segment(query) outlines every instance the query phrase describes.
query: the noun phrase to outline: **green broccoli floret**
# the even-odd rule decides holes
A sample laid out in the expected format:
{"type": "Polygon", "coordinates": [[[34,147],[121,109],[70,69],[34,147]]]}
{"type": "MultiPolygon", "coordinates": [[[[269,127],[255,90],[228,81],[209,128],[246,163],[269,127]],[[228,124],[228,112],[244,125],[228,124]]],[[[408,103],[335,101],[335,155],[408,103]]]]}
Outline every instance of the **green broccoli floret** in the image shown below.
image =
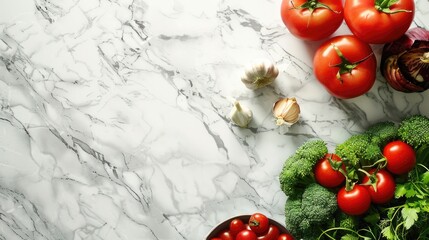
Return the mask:
{"type": "Polygon", "coordinates": [[[386,121],[387,122],[383,122],[377,123],[368,128],[366,132],[365,133],[370,135],[370,139],[372,143],[376,144],[378,147],[382,148],[388,143],[398,138],[398,127],[395,123],[386,121]]]}
{"type": "Polygon", "coordinates": [[[400,124],[398,131],[399,138],[416,149],[420,147],[425,145],[429,145],[429,118],[421,115],[414,115],[403,120],[400,124]]]}
{"type": "Polygon", "coordinates": [[[341,157],[343,161],[346,165],[357,169],[357,168],[361,167],[361,164],[364,163],[369,165],[382,158],[382,153],[380,147],[376,144],[371,142],[371,135],[363,133],[364,134],[359,134],[351,136],[351,137],[342,143],[336,146],[335,151],[336,154],[341,157]]]}
{"type": "Polygon", "coordinates": [[[332,192],[316,183],[309,184],[301,196],[297,195],[293,197],[288,198],[285,205],[285,221],[287,229],[298,239],[302,238],[305,239],[316,239],[321,234],[323,229],[331,222],[338,207],[335,193],[332,192]]]}
{"type": "Polygon", "coordinates": [[[294,154],[287,159],[279,176],[281,188],[286,195],[291,196],[302,193],[302,190],[309,184],[315,181],[314,179],[313,168],[315,165],[328,151],[326,144],[323,140],[319,139],[311,140],[306,142],[299,147],[294,154]]]}
{"type": "MultiPolygon", "coordinates": [[[[341,211],[338,211],[336,215],[336,224],[339,228],[348,229],[354,231],[358,230],[359,228],[359,218],[355,216],[348,215],[341,211]]],[[[344,232],[344,234],[349,233],[351,232],[344,232]]]]}

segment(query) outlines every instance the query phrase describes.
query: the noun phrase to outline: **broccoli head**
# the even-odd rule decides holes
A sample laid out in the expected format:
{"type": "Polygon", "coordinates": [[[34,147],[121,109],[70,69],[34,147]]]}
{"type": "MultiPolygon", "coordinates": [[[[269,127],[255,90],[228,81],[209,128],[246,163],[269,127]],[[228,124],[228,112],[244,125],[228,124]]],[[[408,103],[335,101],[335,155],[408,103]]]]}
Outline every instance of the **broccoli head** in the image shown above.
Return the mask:
{"type": "Polygon", "coordinates": [[[382,148],[388,143],[392,141],[397,139],[398,135],[398,127],[395,123],[387,121],[385,122],[380,122],[375,124],[368,128],[366,132],[365,133],[370,135],[370,139],[372,143],[376,144],[378,147],[382,148]]]}
{"type": "Polygon", "coordinates": [[[288,198],[285,205],[285,222],[288,229],[296,238],[311,239],[316,239],[322,233],[322,229],[327,226],[334,219],[334,214],[337,210],[337,202],[335,193],[332,192],[326,188],[316,183],[313,183],[307,186],[301,196],[296,195],[296,196],[288,198]]]}
{"type": "Polygon", "coordinates": [[[400,124],[398,131],[399,138],[416,149],[420,147],[425,145],[429,145],[429,118],[421,115],[414,115],[403,120],[400,124]]]}
{"type": "Polygon", "coordinates": [[[336,146],[335,153],[342,158],[343,162],[345,162],[347,166],[350,166],[355,168],[359,168],[361,163],[371,164],[383,157],[380,147],[376,144],[371,141],[371,134],[362,133],[364,134],[358,134],[352,136],[342,143],[336,146]]]}
{"type": "Polygon", "coordinates": [[[323,140],[319,139],[313,139],[315,140],[310,140],[301,145],[296,151],[296,152],[287,159],[279,176],[281,188],[286,195],[291,196],[302,193],[303,189],[310,183],[314,182],[313,168],[315,165],[328,151],[326,144],[323,140]]]}

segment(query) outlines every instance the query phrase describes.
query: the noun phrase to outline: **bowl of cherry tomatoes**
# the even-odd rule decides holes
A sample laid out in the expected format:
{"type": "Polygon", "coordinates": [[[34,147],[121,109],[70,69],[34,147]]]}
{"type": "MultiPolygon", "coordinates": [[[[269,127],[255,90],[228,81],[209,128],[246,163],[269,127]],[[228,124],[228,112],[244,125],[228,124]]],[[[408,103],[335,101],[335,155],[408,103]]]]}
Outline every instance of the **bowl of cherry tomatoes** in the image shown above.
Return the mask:
{"type": "Polygon", "coordinates": [[[261,213],[255,213],[251,215],[241,215],[232,217],[222,222],[213,228],[210,233],[206,236],[205,240],[294,240],[293,236],[291,235],[283,225],[261,213]]]}

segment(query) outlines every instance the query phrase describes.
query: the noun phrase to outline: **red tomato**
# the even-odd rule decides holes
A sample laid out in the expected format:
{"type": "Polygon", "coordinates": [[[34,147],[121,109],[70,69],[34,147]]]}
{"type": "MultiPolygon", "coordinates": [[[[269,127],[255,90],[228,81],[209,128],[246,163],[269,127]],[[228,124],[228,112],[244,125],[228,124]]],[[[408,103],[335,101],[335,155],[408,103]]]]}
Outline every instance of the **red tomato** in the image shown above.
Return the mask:
{"type": "Polygon", "coordinates": [[[371,1],[365,0],[346,0],[344,7],[344,18],[349,28],[353,34],[367,43],[380,44],[393,41],[397,39],[407,31],[413,21],[415,9],[414,0],[401,0],[395,1],[375,0],[371,1]]]}
{"type": "Polygon", "coordinates": [[[330,39],[321,45],[316,52],[313,61],[314,72],[316,77],[322,85],[326,88],[329,93],[338,98],[353,98],[368,92],[375,82],[377,65],[375,56],[369,44],[363,42],[354,36],[350,35],[337,36],[330,39]]]}
{"type": "Polygon", "coordinates": [[[260,213],[256,213],[252,214],[249,220],[249,225],[252,231],[259,235],[265,234],[268,231],[269,227],[269,220],[264,214],[260,213]]]}
{"type": "Polygon", "coordinates": [[[315,166],[314,171],[315,177],[317,182],[321,185],[328,188],[332,188],[336,187],[340,185],[345,181],[345,177],[342,173],[337,170],[341,167],[345,172],[345,165],[341,163],[341,158],[335,154],[326,154],[323,158],[319,160],[315,166]]]}
{"type": "Polygon", "coordinates": [[[241,220],[237,218],[231,221],[229,226],[229,230],[231,234],[231,235],[235,236],[241,231],[245,229],[246,227],[242,220],[241,220]]]}
{"type": "Polygon", "coordinates": [[[215,237],[217,238],[211,238],[211,240],[221,240],[223,239],[219,238],[215,237]]]}
{"type": "Polygon", "coordinates": [[[277,226],[273,225],[270,225],[267,233],[263,235],[258,237],[257,240],[277,240],[280,234],[280,232],[277,226]]]}
{"type": "Polygon", "coordinates": [[[234,238],[232,234],[227,230],[226,230],[222,232],[221,232],[219,236],[220,239],[223,240],[234,240],[234,238]]]}
{"type": "Polygon", "coordinates": [[[249,230],[242,230],[242,231],[238,233],[235,240],[257,240],[257,236],[253,231],[249,230]]]}
{"type": "Polygon", "coordinates": [[[413,169],[416,164],[416,155],[414,150],[411,146],[404,142],[397,140],[399,141],[394,141],[389,143],[385,146],[383,150],[383,154],[387,160],[387,167],[386,165],[387,170],[394,174],[400,175],[407,173],[413,169]]]}
{"type": "Polygon", "coordinates": [[[359,185],[355,185],[352,190],[346,192],[346,188],[344,187],[340,189],[337,195],[337,202],[340,209],[345,213],[349,215],[360,215],[366,212],[370,208],[371,202],[371,198],[367,189],[363,186],[359,185]]]}
{"type": "Polygon", "coordinates": [[[315,40],[320,40],[328,37],[338,29],[343,20],[343,8],[341,0],[283,0],[281,7],[281,16],[284,23],[290,32],[295,36],[301,39],[314,41],[315,40]]]}
{"type": "MultiPolygon", "coordinates": [[[[376,172],[376,169],[373,169],[368,172],[373,176],[374,176],[373,182],[374,185],[366,185],[368,191],[370,195],[372,202],[379,204],[388,203],[394,196],[396,185],[393,176],[386,170],[382,169],[376,172]],[[374,186],[375,185],[375,189],[374,186]]],[[[364,184],[370,182],[370,177],[365,176],[362,181],[364,184]]],[[[371,181],[372,179],[373,177],[371,177],[371,181]]]]}
{"type": "Polygon", "coordinates": [[[289,234],[285,233],[286,234],[281,234],[278,238],[277,240],[294,240],[293,236],[289,234]]]}

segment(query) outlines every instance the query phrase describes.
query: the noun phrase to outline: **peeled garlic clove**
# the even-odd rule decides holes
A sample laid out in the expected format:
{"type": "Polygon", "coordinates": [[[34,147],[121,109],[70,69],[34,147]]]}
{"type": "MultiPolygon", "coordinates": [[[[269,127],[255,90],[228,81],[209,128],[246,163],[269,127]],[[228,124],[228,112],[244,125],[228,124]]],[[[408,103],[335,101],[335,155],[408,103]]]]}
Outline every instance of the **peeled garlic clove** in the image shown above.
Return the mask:
{"type": "Polygon", "coordinates": [[[248,108],[244,106],[242,106],[237,100],[236,102],[235,100],[234,105],[230,113],[230,118],[232,122],[240,127],[246,128],[251,121],[253,116],[253,115],[252,111],[248,108]]]}
{"type": "Polygon", "coordinates": [[[279,72],[276,66],[272,63],[267,60],[262,60],[246,68],[241,80],[245,85],[248,88],[253,90],[261,88],[266,86],[272,83],[278,76],[279,72]]]}
{"type": "Polygon", "coordinates": [[[300,109],[299,105],[294,97],[290,98],[284,98],[280,99],[274,104],[273,109],[273,114],[276,119],[276,125],[280,126],[286,124],[290,126],[297,122],[299,119],[300,113],[300,109]]]}

